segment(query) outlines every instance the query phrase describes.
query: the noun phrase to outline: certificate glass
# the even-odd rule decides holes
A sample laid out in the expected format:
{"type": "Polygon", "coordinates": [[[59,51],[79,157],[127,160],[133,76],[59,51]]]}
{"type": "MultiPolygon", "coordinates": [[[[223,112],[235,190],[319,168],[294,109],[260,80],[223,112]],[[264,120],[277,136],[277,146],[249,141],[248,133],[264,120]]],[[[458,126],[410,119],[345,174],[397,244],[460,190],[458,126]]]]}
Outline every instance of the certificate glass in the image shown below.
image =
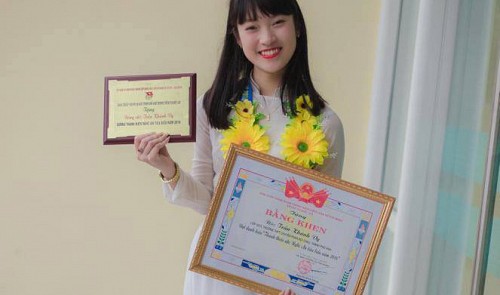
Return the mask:
{"type": "Polygon", "coordinates": [[[132,143],[136,135],[152,132],[170,133],[171,137],[170,142],[187,142],[195,140],[196,120],[196,74],[167,74],[165,75],[133,76],[105,77],[105,84],[104,125],[103,140],[104,144],[123,144],[132,143]]]}
{"type": "Polygon", "coordinates": [[[394,198],[326,175],[318,172],[300,167],[262,153],[233,145],[230,149],[190,267],[193,271],[263,294],[277,294],[288,286],[298,294],[338,295],[343,294],[362,294],[371,268],[394,203],[394,198]]]}

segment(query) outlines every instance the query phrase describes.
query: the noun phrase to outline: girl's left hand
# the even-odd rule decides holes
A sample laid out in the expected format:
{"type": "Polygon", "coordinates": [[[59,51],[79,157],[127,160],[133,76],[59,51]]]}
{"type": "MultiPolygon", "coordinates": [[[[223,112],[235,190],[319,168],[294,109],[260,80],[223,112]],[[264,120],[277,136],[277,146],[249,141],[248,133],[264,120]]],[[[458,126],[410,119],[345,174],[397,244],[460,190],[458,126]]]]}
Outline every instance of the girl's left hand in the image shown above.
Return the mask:
{"type": "Polygon", "coordinates": [[[284,290],[279,293],[279,295],[295,295],[297,294],[290,289],[288,288],[284,290]]]}

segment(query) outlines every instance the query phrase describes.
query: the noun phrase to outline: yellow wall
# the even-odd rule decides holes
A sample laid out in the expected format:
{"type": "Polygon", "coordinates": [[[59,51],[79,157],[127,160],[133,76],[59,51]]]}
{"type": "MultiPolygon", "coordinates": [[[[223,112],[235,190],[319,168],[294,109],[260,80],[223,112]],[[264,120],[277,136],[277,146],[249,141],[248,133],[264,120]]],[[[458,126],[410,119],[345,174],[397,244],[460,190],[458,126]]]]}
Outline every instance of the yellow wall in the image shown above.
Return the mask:
{"type": "MultiPolygon", "coordinates": [[[[198,94],[202,93],[210,83],[214,73],[223,35],[228,0],[205,1],[151,0],[24,1],[2,0],[0,4],[0,136],[0,294],[123,294],[181,294],[188,249],[193,233],[203,218],[192,210],[167,204],[162,198],[160,184],[155,170],[136,161],[132,146],[102,146],[103,85],[105,76],[116,75],[194,72],[198,73],[198,94]]],[[[374,64],[380,1],[301,0],[301,4],[307,21],[310,37],[310,54],[313,77],[317,87],[343,120],[346,133],[346,152],[344,179],[362,183],[370,94],[374,64]]],[[[192,156],[192,144],[174,144],[169,151],[185,169],[189,169],[192,156]]]]}

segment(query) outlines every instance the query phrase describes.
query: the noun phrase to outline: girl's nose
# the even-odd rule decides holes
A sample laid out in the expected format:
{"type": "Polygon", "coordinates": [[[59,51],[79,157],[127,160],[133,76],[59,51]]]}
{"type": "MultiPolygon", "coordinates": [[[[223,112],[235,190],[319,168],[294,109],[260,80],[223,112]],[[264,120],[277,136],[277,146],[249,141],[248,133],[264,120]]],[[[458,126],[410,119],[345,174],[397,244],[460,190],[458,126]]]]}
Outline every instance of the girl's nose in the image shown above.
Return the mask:
{"type": "Polygon", "coordinates": [[[261,30],[261,35],[260,40],[263,45],[271,45],[276,39],[276,37],[272,29],[268,28],[266,28],[261,30]]]}

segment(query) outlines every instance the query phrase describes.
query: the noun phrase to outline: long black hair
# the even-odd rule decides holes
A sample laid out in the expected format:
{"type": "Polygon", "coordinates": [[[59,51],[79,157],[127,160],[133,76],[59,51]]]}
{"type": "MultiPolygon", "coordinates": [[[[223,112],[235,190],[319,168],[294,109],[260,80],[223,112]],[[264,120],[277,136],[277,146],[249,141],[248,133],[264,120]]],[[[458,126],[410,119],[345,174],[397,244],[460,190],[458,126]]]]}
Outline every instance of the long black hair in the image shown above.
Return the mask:
{"type": "Polygon", "coordinates": [[[240,98],[248,85],[253,65],[245,56],[237,41],[237,25],[245,23],[248,19],[253,20],[257,19],[258,13],[268,16],[273,15],[292,15],[294,20],[297,33],[297,43],[295,51],[288,64],[283,75],[280,95],[281,99],[283,112],[286,112],[285,105],[288,100],[293,115],[296,115],[295,100],[299,95],[308,94],[313,104],[311,111],[314,115],[318,115],[325,106],[325,101],[315,89],[312,82],[309,69],[306,27],[302,12],[296,0],[230,0],[225,39],[217,72],[211,88],[205,93],[203,105],[211,126],[220,129],[227,129],[229,125],[228,116],[231,110],[229,103],[236,103],[240,98]]]}

